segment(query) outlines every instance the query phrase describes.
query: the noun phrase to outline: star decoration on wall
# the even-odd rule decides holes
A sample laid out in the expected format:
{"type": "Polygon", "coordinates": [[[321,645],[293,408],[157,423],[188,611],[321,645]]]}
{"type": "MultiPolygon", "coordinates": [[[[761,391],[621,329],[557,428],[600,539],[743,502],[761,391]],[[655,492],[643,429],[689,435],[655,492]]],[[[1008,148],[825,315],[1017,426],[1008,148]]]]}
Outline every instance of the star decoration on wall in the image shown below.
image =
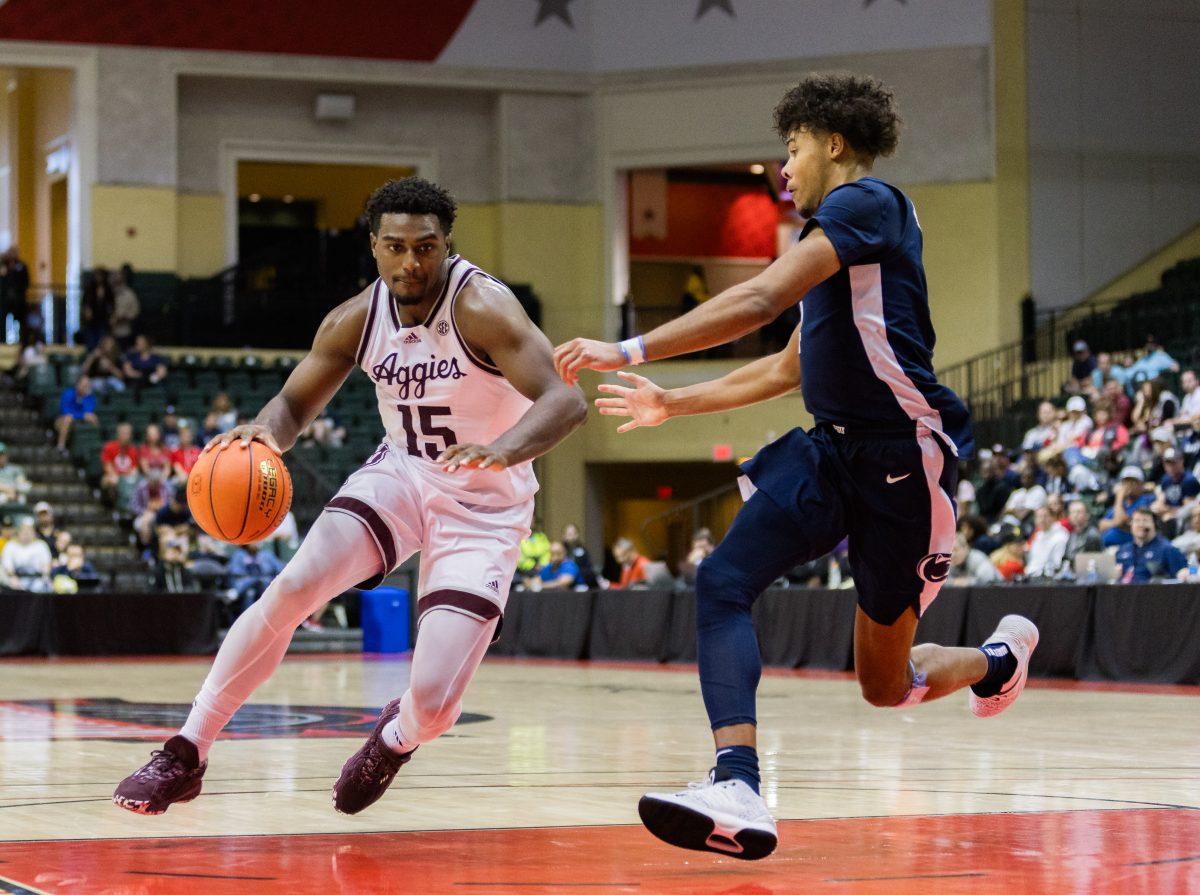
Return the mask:
{"type": "Polygon", "coordinates": [[[555,16],[573,30],[574,26],[568,6],[574,0],[537,0],[539,7],[534,25],[539,26],[546,20],[555,16]]]}
{"type": "Polygon", "coordinates": [[[737,17],[732,5],[732,0],[699,0],[699,5],[695,17],[696,21],[701,18],[710,10],[715,9],[719,9],[725,12],[729,17],[733,18],[737,17]]]}

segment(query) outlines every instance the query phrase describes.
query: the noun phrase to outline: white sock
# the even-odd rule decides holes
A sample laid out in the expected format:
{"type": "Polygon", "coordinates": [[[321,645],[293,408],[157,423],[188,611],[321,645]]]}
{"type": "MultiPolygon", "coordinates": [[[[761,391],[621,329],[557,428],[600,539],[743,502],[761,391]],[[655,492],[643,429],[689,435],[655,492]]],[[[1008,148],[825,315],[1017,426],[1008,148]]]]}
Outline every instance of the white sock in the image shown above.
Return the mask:
{"type": "Polygon", "coordinates": [[[317,519],[295,556],[259,599],[237,619],[224,640],[180,733],[196,745],[202,762],[218,734],[252,693],[273,674],[286,652],[297,625],[336,595],[378,573],[382,563],[378,549],[362,522],[342,513],[324,513],[317,519]]]}
{"type": "Polygon", "coordinates": [[[417,747],[414,745],[406,745],[401,741],[398,720],[394,717],[384,728],[380,735],[383,742],[392,752],[402,755],[412,751],[417,747]]]}

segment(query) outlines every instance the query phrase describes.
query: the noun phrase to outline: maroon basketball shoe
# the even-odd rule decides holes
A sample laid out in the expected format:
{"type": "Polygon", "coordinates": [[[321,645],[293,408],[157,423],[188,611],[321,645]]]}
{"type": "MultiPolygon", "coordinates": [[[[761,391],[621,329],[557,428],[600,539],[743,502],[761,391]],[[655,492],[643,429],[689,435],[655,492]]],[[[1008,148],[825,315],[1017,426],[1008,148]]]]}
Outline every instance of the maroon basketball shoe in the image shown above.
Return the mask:
{"type": "Polygon", "coordinates": [[[347,760],[333,789],[333,805],[338,812],[346,814],[356,814],[368,807],[380,798],[392,782],[400,768],[410,760],[413,753],[395,754],[382,740],[382,732],[385,726],[398,715],[401,700],[397,699],[387,704],[383,710],[375,727],[363,746],[347,760]]]}
{"type": "Polygon", "coordinates": [[[196,746],[183,736],[177,735],[170,738],[161,750],[154,750],[150,761],[119,784],[113,795],[113,801],[117,806],[139,814],[156,815],[164,813],[172,803],[190,801],[200,794],[203,776],[208,762],[200,763],[196,746]]]}

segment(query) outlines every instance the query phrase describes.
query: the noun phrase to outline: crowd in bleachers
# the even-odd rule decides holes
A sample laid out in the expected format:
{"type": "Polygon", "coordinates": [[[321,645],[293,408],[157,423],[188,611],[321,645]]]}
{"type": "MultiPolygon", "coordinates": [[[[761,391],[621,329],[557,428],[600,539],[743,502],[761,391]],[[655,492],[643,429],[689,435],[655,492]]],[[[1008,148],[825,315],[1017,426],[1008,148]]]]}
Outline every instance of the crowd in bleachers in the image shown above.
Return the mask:
{"type": "Polygon", "coordinates": [[[1200,513],[1195,513],[1200,487],[1195,471],[1200,455],[1200,383],[1194,370],[1184,370],[1151,336],[1139,353],[1093,355],[1086,342],[1074,343],[1070,376],[1059,399],[1042,401],[1036,422],[1018,446],[994,445],[979,451],[976,461],[964,467],[957,496],[960,524],[950,570],[951,582],[1079,580],[1098,581],[1200,580],[1196,556],[1200,541],[1200,513]]]}

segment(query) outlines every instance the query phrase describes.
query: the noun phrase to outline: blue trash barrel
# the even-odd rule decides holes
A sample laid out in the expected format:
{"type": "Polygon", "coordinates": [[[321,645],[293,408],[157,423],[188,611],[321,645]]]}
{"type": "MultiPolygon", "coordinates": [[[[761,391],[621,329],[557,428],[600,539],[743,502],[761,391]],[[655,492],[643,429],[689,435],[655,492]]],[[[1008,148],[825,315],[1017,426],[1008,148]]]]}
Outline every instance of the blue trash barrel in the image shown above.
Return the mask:
{"type": "Polygon", "coordinates": [[[407,590],[393,587],[380,587],[361,592],[361,609],[363,640],[363,651],[373,653],[393,653],[407,651],[411,648],[409,594],[407,590]]]}

